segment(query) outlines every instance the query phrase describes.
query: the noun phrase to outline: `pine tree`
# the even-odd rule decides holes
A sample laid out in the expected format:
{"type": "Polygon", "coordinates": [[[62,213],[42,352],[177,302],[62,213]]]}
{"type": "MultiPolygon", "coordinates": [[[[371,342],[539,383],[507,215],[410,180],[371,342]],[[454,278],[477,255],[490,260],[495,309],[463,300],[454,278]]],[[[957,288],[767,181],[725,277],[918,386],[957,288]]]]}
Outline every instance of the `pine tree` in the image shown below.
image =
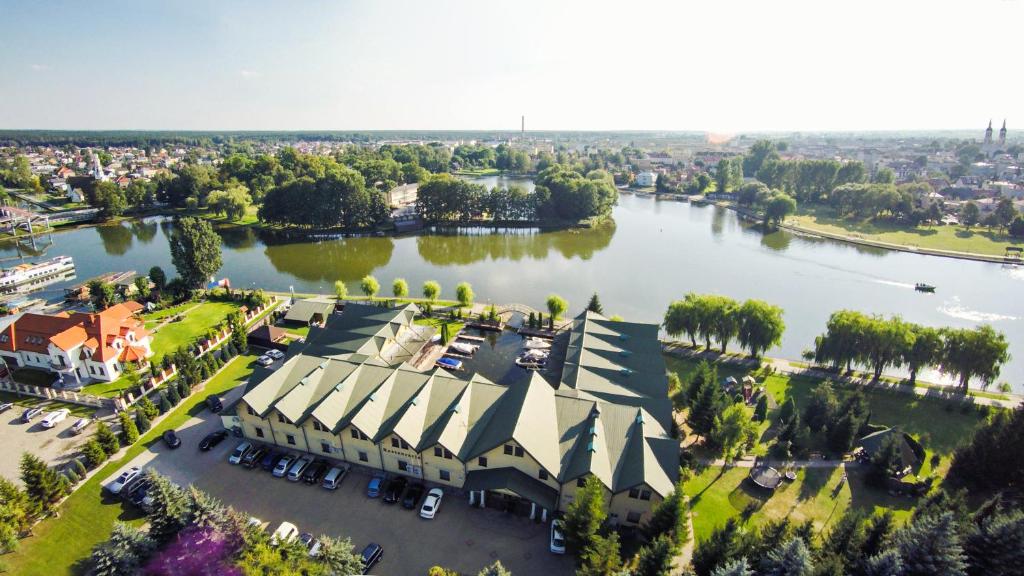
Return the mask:
{"type": "Polygon", "coordinates": [[[725,408],[729,405],[729,401],[721,387],[714,381],[705,381],[699,390],[698,395],[692,405],[686,421],[694,433],[705,438],[712,432],[716,419],[720,417],[725,408]]]}
{"type": "Polygon", "coordinates": [[[581,565],[574,576],[616,576],[621,573],[622,565],[620,550],[619,537],[617,533],[612,532],[609,536],[605,537],[596,533],[580,559],[581,565]]]}
{"type": "Polygon", "coordinates": [[[108,457],[104,449],[97,439],[93,438],[86,442],[82,448],[83,457],[84,457],[88,468],[95,468],[100,464],[105,461],[108,457]]]}
{"type": "Polygon", "coordinates": [[[177,388],[180,398],[184,399],[188,397],[191,393],[191,389],[187,381],[183,379],[179,379],[177,383],[177,388]]]}
{"type": "Polygon", "coordinates": [[[535,313],[531,311],[528,318],[528,327],[532,329],[533,328],[535,328],[536,324],[536,320],[535,313]]]}
{"type": "Polygon", "coordinates": [[[903,572],[903,564],[898,552],[892,549],[889,549],[879,554],[871,557],[866,560],[862,572],[863,576],[902,576],[903,572]]]}
{"type": "Polygon", "coordinates": [[[171,402],[172,406],[177,406],[181,401],[181,397],[178,391],[176,386],[170,385],[165,387],[165,391],[168,399],[171,402]]]}
{"type": "Polygon", "coordinates": [[[587,306],[587,310],[599,314],[603,314],[603,309],[601,304],[597,293],[595,292],[591,297],[589,302],[587,306]]]}
{"type": "Polygon", "coordinates": [[[220,502],[208,494],[198,489],[193,486],[189,486],[188,490],[191,524],[200,528],[207,529],[214,529],[219,528],[225,524],[227,517],[227,510],[220,502]]]}
{"type": "Polygon", "coordinates": [[[95,436],[107,458],[117,453],[120,448],[120,444],[116,435],[109,428],[106,423],[101,421],[97,424],[97,428],[95,436]]]}
{"type": "Polygon", "coordinates": [[[171,411],[173,407],[171,403],[165,394],[161,390],[158,395],[159,405],[159,410],[161,414],[165,414],[171,411]]]}
{"type": "Polygon", "coordinates": [[[606,509],[605,490],[600,481],[594,475],[588,475],[583,487],[577,489],[575,498],[567,508],[564,521],[567,548],[570,553],[578,553],[584,551],[602,525],[607,515],[606,509]]]}
{"type": "Polygon", "coordinates": [[[498,559],[492,564],[483,568],[476,576],[512,576],[511,572],[506,569],[498,559]]]}
{"type": "Polygon", "coordinates": [[[947,576],[966,576],[966,565],[964,552],[959,539],[953,513],[947,512],[941,514],[917,517],[894,536],[893,543],[903,562],[904,568],[902,574],[906,576],[924,576],[940,574],[947,576]]]}
{"type": "Polygon", "coordinates": [[[135,410],[135,425],[139,433],[140,434],[144,434],[149,431],[151,427],[151,423],[144,411],[140,410],[135,410]]]}
{"type": "Polygon", "coordinates": [[[67,480],[71,485],[75,485],[79,482],[81,478],[73,468],[67,468],[63,473],[67,480]]]}
{"type": "Polygon", "coordinates": [[[20,470],[20,478],[24,486],[29,499],[38,510],[49,511],[55,503],[67,493],[61,482],[62,476],[49,466],[40,458],[28,452],[24,452],[21,457],[20,470]]]}
{"type": "Polygon", "coordinates": [[[17,547],[19,536],[30,529],[31,525],[34,520],[32,515],[34,507],[26,492],[12,481],[0,476],[0,553],[5,553],[13,550],[17,547]]]}
{"type": "Polygon", "coordinates": [[[715,530],[708,539],[700,542],[695,549],[692,561],[693,568],[698,576],[709,576],[716,567],[723,565],[727,562],[736,558],[739,550],[739,527],[735,518],[729,518],[723,527],[715,530]]]}
{"type": "Polygon", "coordinates": [[[779,422],[783,424],[789,424],[797,413],[794,399],[791,395],[782,405],[779,412],[779,422]]]}
{"type": "Polygon", "coordinates": [[[671,573],[673,556],[673,545],[667,536],[661,535],[640,549],[638,555],[637,566],[634,576],[667,576],[671,573]]]}
{"type": "Polygon", "coordinates": [[[761,422],[765,420],[767,416],[768,406],[767,393],[762,393],[759,397],[754,410],[753,417],[755,421],[761,422]]]}
{"type": "Polygon", "coordinates": [[[121,428],[120,441],[125,446],[130,446],[138,440],[139,436],[139,432],[130,414],[126,411],[118,412],[118,417],[121,428]]]}
{"type": "Polygon", "coordinates": [[[841,573],[846,574],[853,573],[859,561],[862,547],[866,538],[865,527],[865,515],[861,510],[851,508],[847,510],[835,525],[823,541],[819,556],[824,559],[831,559],[835,565],[842,567],[841,573]]]}
{"type": "Polygon", "coordinates": [[[730,561],[717,568],[712,572],[712,576],[755,576],[754,572],[750,570],[748,563],[746,558],[738,558],[740,559],[730,561]]]}
{"type": "Polygon", "coordinates": [[[874,515],[868,522],[865,528],[865,534],[863,543],[861,547],[860,554],[861,558],[870,558],[882,552],[884,543],[888,540],[894,529],[895,525],[895,518],[891,510],[885,510],[883,513],[874,515]]]}
{"type": "Polygon", "coordinates": [[[699,396],[702,389],[709,383],[718,386],[717,369],[709,364],[706,360],[702,360],[690,380],[687,386],[686,393],[687,405],[692,407],[699,396]]]}
{"type": "Polygon", "coordinates": [[[95,547],[90,558],[91,572],[94,576],[119,576],[137,573],[145,561],[156,550],[156,542],[141,530],[121,522],[116,522],[109,539],[95,547]]]}
{"type": "Polygon", "coordinates": [[[803,540],[799,538],[793,538],[781,546],[771,550],[762,562],[761,576],[808,576],[812,573],[813,567],[809,550],[803,540]]]}
{"type": "Polygon", "coordinates": [[[985,518],[971,529],[965,537],[963,546],[969,561],[968,573],[972,576],[985,576],[997,574],[1009,574],[1011,567],[1019,575],[1024,569],[1024,512],[1015,510],[1008,512],[999,512],[985,518]]]}
{"type": "Polygon", "coordinates": [[[329,569],[329,573],[338,574],[357,574],[364,569],[361,554],[356,552],[350,539],[346,538],[342,540],[329,537],[322,537],[320,553],[317,559],[329,569]]]}
{"type": "Polygon", "coordinates": [[[143,410],[146,414],[147,418],[151,421],[158,416],[160,412],[159,409],[148,396],[144,396],[137,404],[137,409],[143,410]]]}
{"type": "Polygon", "coordinates": [[[79,478],[84,479],[87,474],[87,469],[80,458],[76,458],[72,460],[72,466],[79,478]]]}
{"type": "Polygon", "coordinates": [[[668,496],[653,509],[651,516],[644,529],[649,539],[653,539],[660,535],[667,535],[674,548],[681,548],[689,538],[688,523],[688,509],[681,480],[675,487],[673,493],[668,496]]]}
{"type": "Polygon", "coordinates": [[[146,495],[152,495],[153,503],[148,516],[150,524],[149,534],[159,542],[164,542],[179,532],[190,521],[190,501],[188,495],[182,490],[173,485],[166,477],[151,471],[149,475],[151,483],[146,495]]]}

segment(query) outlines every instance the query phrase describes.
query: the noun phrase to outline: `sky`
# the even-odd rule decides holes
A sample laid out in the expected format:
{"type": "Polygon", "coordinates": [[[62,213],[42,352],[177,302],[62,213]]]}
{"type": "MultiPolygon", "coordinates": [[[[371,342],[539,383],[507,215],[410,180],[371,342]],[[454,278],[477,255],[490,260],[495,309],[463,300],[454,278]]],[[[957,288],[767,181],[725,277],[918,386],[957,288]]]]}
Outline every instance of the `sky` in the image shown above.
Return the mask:
{"type": "Polygon", "coordinates": [[[1024,0],[688,1],[390,1],[94,1],[0,0],[0,129],[378,130],[516,130],[524,114],[528,130],[688,130],[716,132],[977,129],[992,120],[1024,126],[1024,86],[1017,29],[1024,20],[1024,0]]]}

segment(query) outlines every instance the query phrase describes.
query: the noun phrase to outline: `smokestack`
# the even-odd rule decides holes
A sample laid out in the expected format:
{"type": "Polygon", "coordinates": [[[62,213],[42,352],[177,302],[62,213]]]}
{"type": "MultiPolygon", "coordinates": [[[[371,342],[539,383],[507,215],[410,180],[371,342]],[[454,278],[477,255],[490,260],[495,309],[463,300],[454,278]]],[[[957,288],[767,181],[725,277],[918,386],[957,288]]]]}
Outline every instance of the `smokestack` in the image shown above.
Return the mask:
{"type": "Polygon", "coordinates": [[[525,115],[521,115],[521,134],[524,138],[525,134],[525,115]]]}

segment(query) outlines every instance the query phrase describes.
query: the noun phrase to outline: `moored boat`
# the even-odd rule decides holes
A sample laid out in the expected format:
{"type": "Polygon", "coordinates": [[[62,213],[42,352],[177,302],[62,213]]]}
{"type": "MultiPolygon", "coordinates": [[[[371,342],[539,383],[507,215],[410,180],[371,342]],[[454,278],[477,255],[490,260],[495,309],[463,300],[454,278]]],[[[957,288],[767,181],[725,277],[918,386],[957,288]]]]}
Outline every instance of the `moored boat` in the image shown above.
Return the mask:
{"type": "Polygon", "coordinates": [[[462,361],[453,358],[443,357],[436,360],[436,365],[445,369],[458,370],[462,370],[462,361]]]}
{"type": "Polygon", "coordinates": [[[935,286],[923,283],[915,283],[915,290],[922,292],[935,292],[935,286]]]}
{"type": "Polygon", "coordinates": [[[61,256],[41,262],[21,264],[4,270],[0,274],[0,292],[7,293],[18,291],[30,291],[35,288],[52,283],[52,282],[74,277],[75,267],[72,257],[68,256],[61,256]]]}
{"type": "Polygon", "coordinates": [[[529,349],[550,349],[552,345],[551,342],[545,340],[540,338],[531,337],[527,337],[524,342],[523,347],[529,349]]]}

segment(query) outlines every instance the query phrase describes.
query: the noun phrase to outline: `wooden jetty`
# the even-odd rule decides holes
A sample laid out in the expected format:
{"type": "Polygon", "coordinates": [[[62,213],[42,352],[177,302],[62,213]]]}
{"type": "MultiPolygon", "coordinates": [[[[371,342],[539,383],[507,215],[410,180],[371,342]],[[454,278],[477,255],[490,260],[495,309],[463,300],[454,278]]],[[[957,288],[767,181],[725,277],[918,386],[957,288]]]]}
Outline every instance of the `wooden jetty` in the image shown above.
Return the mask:
{"type": "Polygon", "coordinates": [[[497,332],[501,332],[505,326],[505,322],[493,323],[487,322],[467,321],[465,326],[480,330],[497,332]]]}
{"type": "Polygon", "coordinates": [[[460,332],[456,337],[458,339],[463,339],[476,342],[484,342],[487,338],[480,336],[467,335],[460,332]]]}
{"type": "Polygon", "coordinates": [[[547,330],[539,330],[523,326],[518,329],[518,334],[525,336],[529,336],[547,339],[554,339],[557,333],[547,330]]]}
{"type": "Polygon", "coordinates": [[[463,360],[466,359],[472,359],[472,355],[466,355],[461,353],[449,351],[445,351],[442,355],[446,357],[450,357],[463,360]]]}

